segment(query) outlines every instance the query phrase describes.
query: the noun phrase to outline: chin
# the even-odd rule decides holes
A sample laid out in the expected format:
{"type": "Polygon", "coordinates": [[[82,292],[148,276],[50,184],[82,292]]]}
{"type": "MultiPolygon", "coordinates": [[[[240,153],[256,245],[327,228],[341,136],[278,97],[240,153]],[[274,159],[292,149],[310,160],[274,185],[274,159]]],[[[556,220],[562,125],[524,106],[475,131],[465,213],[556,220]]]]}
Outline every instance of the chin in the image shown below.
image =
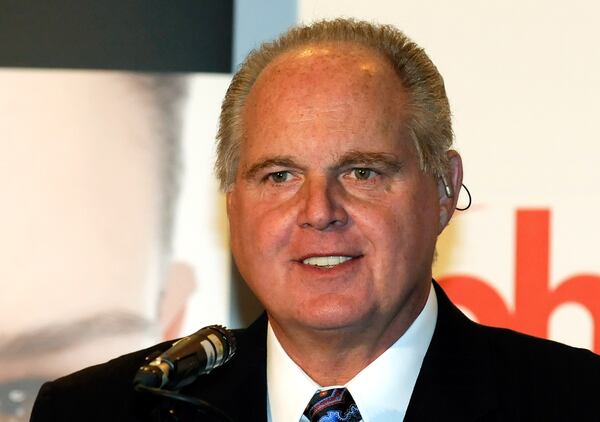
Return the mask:
{"type": "Polygon", "coordinates": [[[303,309],[299,318],[305,326],[310,327],[316,330],[338,330],[351,329],[364,326],[371,316],[373,312],[369,312],[364,306],[360,308],[348,303],[341,303],[334,304],[330,303],[324,306],[307,307],[303,309]]]}

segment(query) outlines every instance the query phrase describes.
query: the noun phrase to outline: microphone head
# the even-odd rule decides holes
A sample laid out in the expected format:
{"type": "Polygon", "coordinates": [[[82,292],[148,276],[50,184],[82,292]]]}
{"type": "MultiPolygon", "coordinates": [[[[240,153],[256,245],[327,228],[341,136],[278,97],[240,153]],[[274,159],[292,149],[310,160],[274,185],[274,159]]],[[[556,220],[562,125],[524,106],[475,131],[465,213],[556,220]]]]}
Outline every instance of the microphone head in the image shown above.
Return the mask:
{"type": "Polygon", "coordinates": [[[207,333],[207,337],[212,340],[217,349],[219,359],[217,359],[214,366],[210,368],[207,368],[207,373],[213,369],[227,363],[235,354],[237,350],[237,345],[236,338],[230,330],[221,325],[211,325],[200,331],[206,330],[210,331],[220,339],[220,343],[214,342],[214,338],[207,333]]]}
{"type": "Polygon", "coordinates": [[[229,361],[236,352],[236,341],[232,332],[220,325],[213,325],[201,329],[195,333],[177,341],[172,346],[149,363],[140,367],[133,380],[134,386],[170,390],[176,390],[195,381],[200,375],[208,373],[229,361]]]}

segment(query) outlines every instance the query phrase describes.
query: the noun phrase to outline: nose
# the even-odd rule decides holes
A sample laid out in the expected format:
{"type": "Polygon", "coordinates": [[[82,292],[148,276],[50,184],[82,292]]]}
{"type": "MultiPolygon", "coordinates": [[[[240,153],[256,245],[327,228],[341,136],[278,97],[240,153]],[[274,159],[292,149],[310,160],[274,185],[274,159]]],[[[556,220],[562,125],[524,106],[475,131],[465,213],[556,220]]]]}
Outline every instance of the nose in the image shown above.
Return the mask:
{"type": "Polygon", "coordinates": [[[325,177],[306,180],[299,193],[300,209],[298,215],[298,225],[305,228],[312,228],[321,231],[345,226],[348,221],[348,215],[344,206],[343,194],[336,185],[334,181],[330,181],[325,177]]]}

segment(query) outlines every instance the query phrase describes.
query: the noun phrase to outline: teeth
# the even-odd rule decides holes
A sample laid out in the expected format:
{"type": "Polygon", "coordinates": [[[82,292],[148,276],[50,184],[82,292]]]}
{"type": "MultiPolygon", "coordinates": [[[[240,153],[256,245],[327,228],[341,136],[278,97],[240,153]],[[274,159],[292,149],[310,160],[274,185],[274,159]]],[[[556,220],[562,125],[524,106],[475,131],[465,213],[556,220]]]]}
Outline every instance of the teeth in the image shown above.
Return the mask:
{"type": "Polygon", "coordinates": [[[303,262],[304,264],[311,265],[319,267],[324,267],[331,268],[337,265],[352,259],[352,257],[346,256],[323,256],[321,257],[312,257],[304,259],[303,262]]]}

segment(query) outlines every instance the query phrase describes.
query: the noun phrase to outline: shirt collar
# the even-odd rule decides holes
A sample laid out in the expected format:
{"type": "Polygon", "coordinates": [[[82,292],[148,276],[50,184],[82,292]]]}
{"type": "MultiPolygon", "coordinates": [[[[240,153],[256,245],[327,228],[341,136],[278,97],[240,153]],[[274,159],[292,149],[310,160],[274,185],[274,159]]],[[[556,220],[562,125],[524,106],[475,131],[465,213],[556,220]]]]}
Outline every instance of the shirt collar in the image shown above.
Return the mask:
{"type": "Polygon", "coordinates": [[[286,353],[276,337],[269,322],[267,334],[267,406],[268,422],[295,421],[299,419],[311,397],[319,387],[286,353]]]}
{"type": "MultiPolygon", "coordinates": [[[[397,421],[403,419],[426,352],[434,332],[437,316],[437,299],[432,285],[426,304],[422,311],[404,334],[386,351],[349,381],[346,386],[350,391],[362,415],[365,422],[380,422],[397,421]]],[[[267,335],[267,410],[269,422],[283,422],[299,420],[308,402],[317,389],[330,388],[319,386],[288,356],[279,342],[269,323],[267,335]]]]}

